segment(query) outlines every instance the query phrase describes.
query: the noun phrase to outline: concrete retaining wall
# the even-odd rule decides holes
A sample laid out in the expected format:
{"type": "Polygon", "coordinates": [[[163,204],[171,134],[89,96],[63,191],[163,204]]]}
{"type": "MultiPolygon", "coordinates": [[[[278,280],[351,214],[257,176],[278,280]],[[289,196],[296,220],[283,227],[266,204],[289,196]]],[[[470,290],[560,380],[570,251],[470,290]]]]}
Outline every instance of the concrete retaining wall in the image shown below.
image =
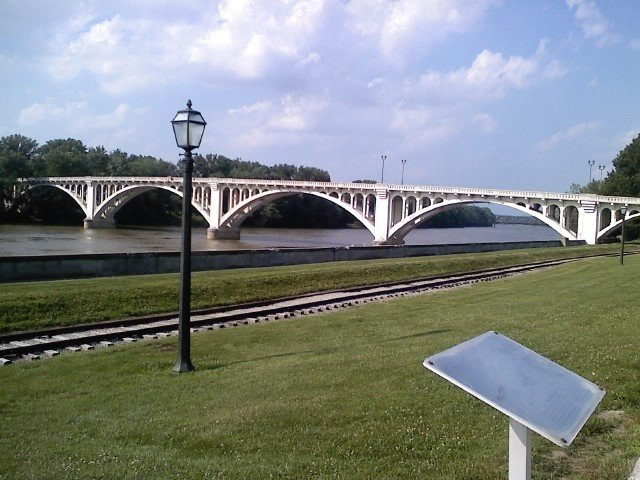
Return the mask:
{"type": "MultiPolygon", "coordinates": [[[[470,244],[426,245],[314,248],[289,248],[254,250],[206,251],[192,252],[192,270],[197,271],[236,268],[246,268],[343,261],[453,254],[530,248],[557,247],[561,246],[561,241],[533,241],[529,242],[503,242],[470,244]]],[[[179,272],[179,252],[162,252],[160,253],[141,253],[0,257],[0,282],[26,281],[90,277],[166,273],[179,272]]],[[[576,245],[585,242],[571,242],[576,245]]]]}

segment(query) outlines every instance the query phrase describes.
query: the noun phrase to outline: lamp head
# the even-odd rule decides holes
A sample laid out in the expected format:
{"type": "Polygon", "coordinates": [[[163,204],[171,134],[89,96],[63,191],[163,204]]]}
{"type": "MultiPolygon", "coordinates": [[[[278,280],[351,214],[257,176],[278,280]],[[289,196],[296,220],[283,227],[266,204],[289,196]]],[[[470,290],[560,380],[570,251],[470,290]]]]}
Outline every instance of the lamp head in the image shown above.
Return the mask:
{"type": "Polygon", "coordinates": [[[177,146],[187,151],[190,151],[199,147],[202,139],[206,123],[200,112],[193,110],[191,100],[188,100],[186,109],[178,111],[171,123],[173,128],[177,146]]]}

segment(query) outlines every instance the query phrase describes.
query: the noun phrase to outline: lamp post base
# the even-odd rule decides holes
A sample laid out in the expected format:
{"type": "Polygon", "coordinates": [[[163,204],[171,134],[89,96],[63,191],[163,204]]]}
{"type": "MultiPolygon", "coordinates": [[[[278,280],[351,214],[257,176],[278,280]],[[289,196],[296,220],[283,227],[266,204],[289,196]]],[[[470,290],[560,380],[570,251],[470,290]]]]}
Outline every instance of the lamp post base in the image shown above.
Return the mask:
{"type": "Polygon", "coordinates": [[[183,373],[193,371],[195,370],[195,368],[191,362],[191,360],[187,358],[188,359],[179,359],[178,361],[173,368],[173,371],[179,373],[183,373]]]}

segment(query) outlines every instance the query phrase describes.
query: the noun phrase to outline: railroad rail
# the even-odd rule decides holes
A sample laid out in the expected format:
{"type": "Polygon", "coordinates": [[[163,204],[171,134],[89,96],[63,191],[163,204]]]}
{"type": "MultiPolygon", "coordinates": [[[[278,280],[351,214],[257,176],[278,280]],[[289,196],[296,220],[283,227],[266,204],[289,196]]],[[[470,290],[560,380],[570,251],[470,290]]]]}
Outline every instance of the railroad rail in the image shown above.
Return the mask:
{"type": "MultiPolygon", "coordinates": [[[[586,257],[577,257],[460,273],[426,277],[409,280],[355,287],[263,301],[225,306],[193,311],[191,318],[191,331],[196,332],[259,323],[286,318],[317,314],[332,310],[351,307],[368,302],[385,300],[397,297],[459,287],[480,282],[484,282],[563,264],[581,259],[613,255],[605,254],[586,257]]],[[[178,335],[178,318],[176,312],[152,315],[70,326],[64,326],[40,330],[0,334],[0,365],[9,365],[15,362],[26,361],[55,356],[65,351],[73,352],[109,346],[123,342],[134,342],[178,335]]]]}

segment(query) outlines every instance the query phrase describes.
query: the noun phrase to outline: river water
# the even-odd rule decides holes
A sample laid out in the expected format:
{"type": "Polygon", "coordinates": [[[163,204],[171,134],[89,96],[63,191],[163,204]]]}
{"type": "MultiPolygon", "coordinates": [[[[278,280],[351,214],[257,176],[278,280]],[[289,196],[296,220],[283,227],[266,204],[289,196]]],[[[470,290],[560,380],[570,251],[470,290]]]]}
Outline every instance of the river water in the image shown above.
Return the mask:
{"type": "MultiPolygon", "coordinates": [[[[91,229],[87,231],[81,227],[66,226],[19,225],[0,225],[0,256],[113,253],[180,251],[181,227],[91,229]]],[[[280,247],[330,247],[371,245],[374,237],[365,229],[285,229],[245,228],[241,230],[241,240],[207,240],[205,228],[194,228],[192,234],[192,251],[275,248],[280,247]]],[[[499,224],[494,227],[455,228],[445,229],[415,229],[405,239],[406,244],[453,244],[545,240],[556,240],[561,239],[554,230],[546,226],[508,225],[499,224]]]]}

